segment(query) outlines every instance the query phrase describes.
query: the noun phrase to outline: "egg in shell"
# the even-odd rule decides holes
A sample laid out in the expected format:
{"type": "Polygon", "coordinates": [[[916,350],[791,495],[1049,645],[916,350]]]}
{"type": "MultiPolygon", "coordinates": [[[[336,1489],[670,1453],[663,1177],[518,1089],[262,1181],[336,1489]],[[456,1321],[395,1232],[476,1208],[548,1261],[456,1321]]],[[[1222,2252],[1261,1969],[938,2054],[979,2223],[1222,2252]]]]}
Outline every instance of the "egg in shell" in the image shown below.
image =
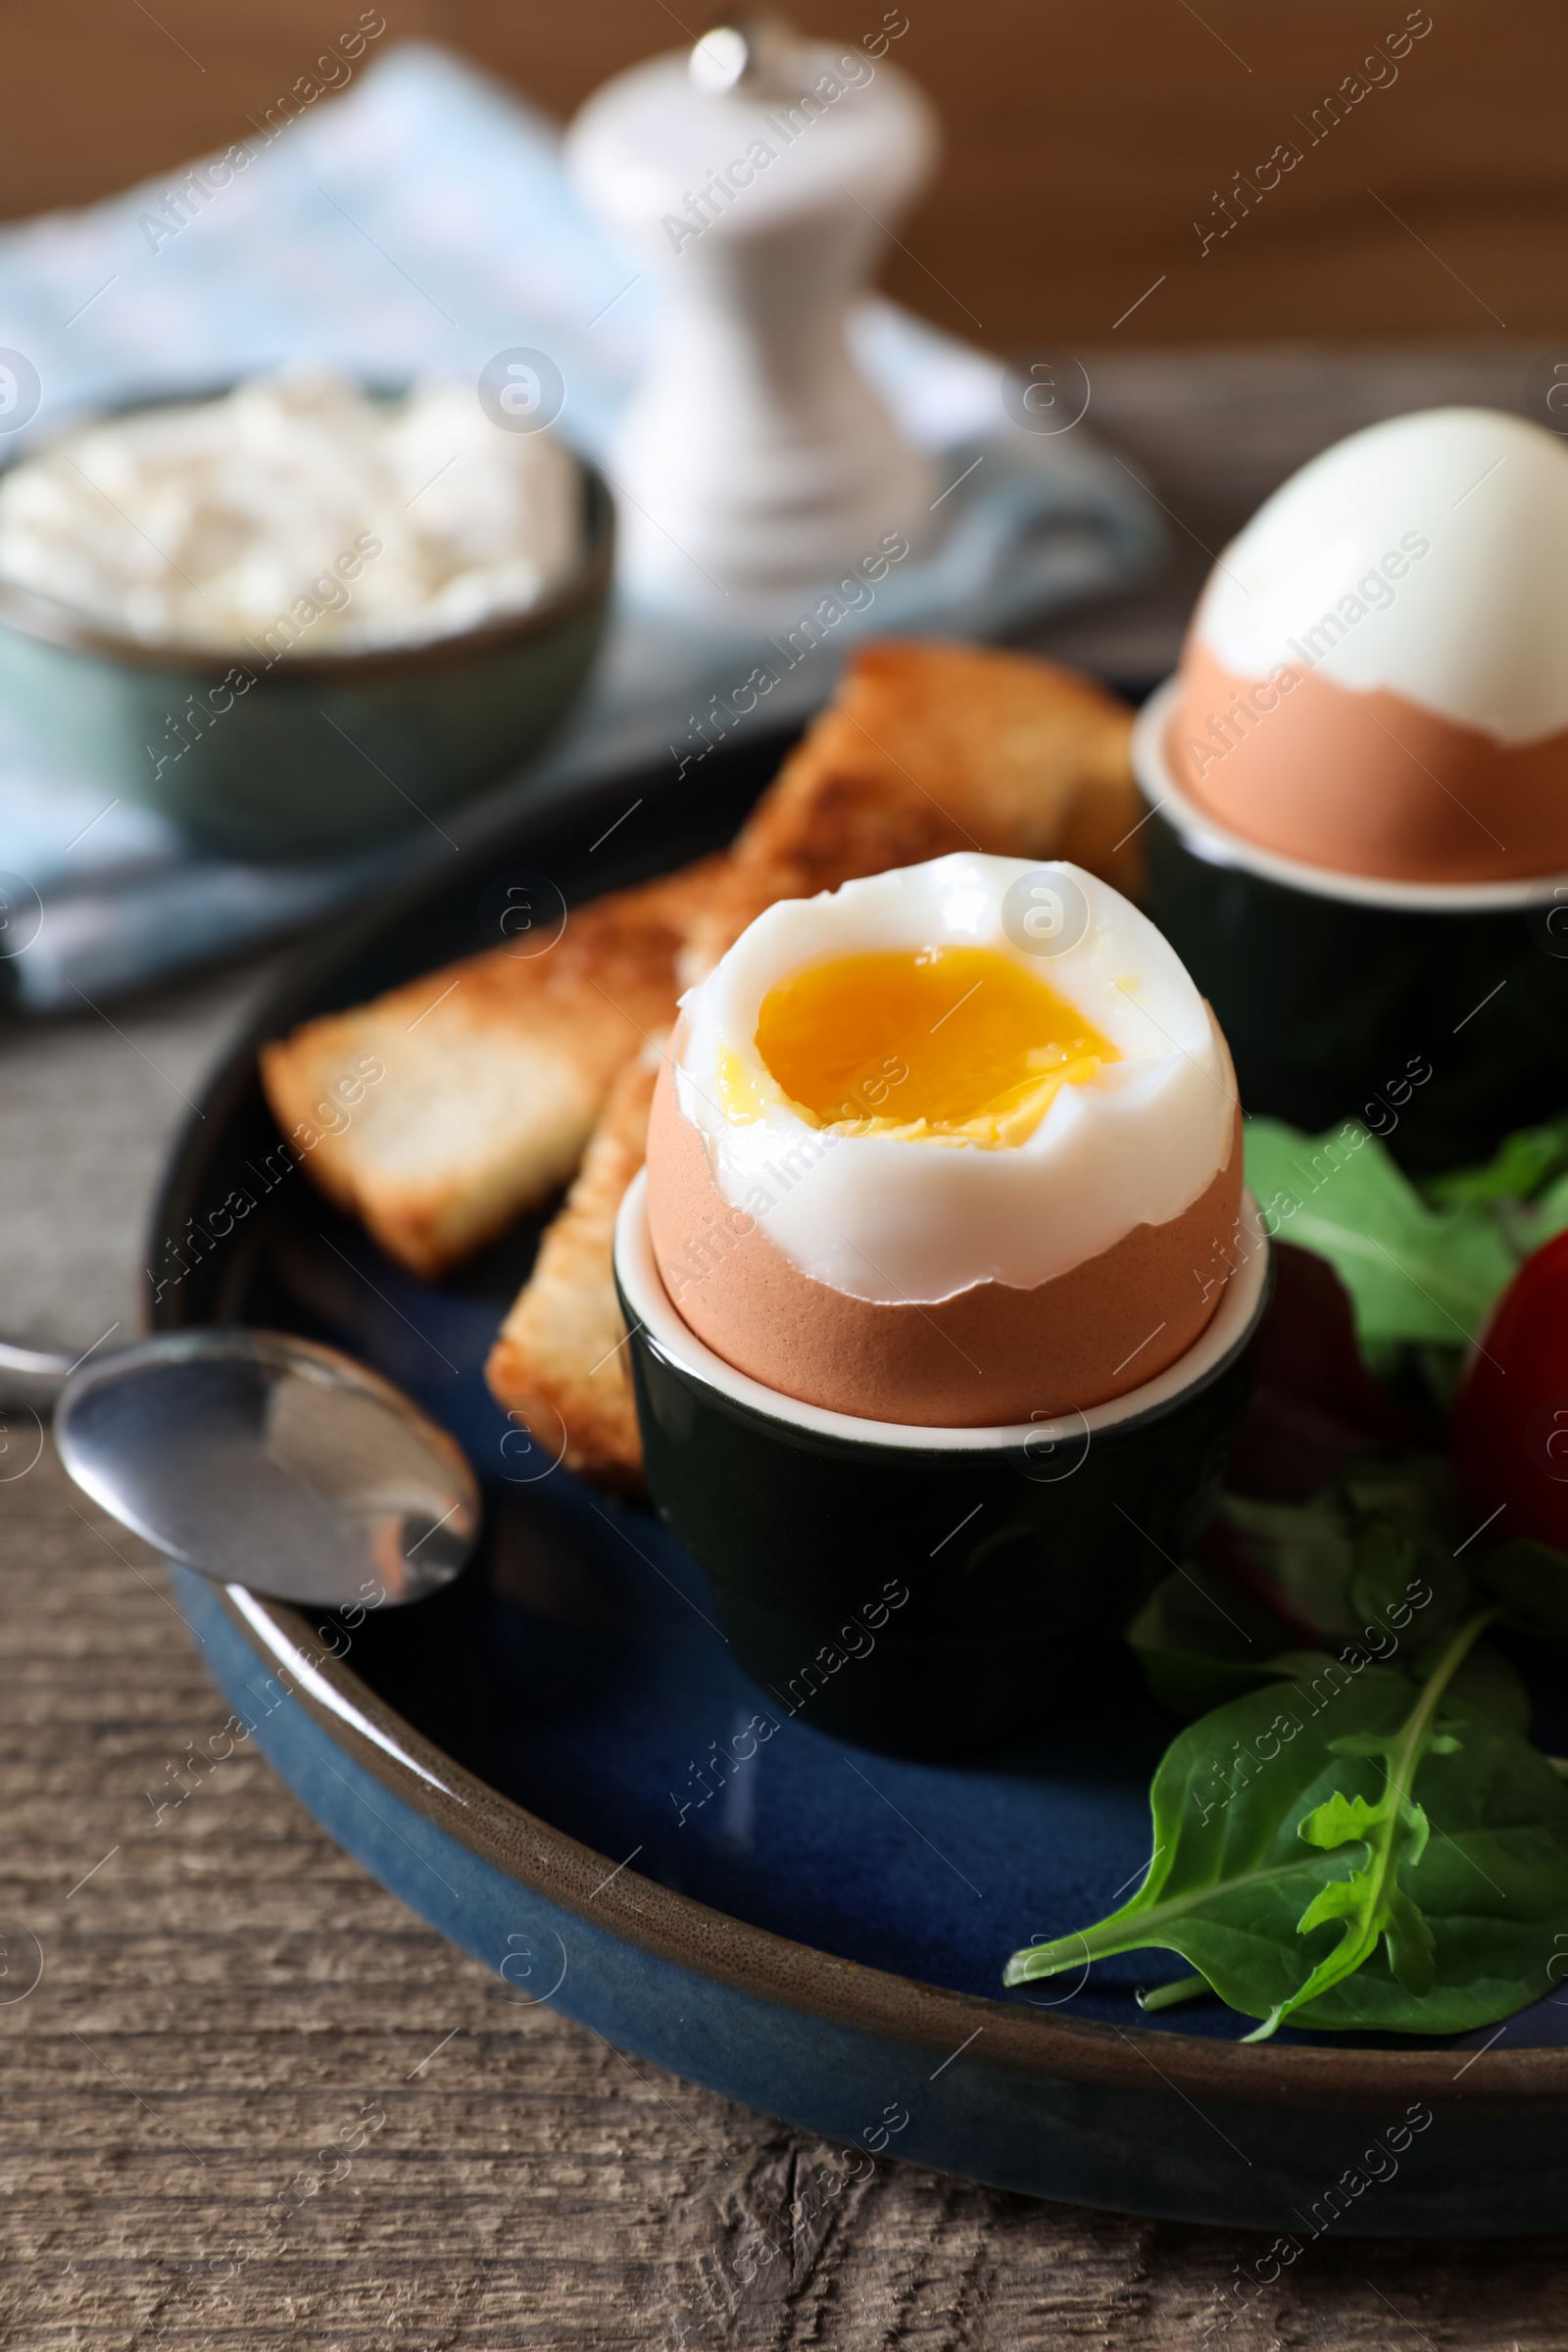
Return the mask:
{"type": "Polygon", "coordinates": [[[1249,843],[1319,868],[1412,883],[1480,883],[1548,876],[1568,869],[1568,447],[1548,430],[1496,411],[1455,408],[1401,416],[1357,432],[1313,460],[1273,494],[1217,561],[1190,629],[1164,750],[1176,785],[1199,809],[1249,843]]]}
{"type": "Polygon", "coordinates": [[[662,1281],[676,1311],[713,1352],[762,1384],[802,1401],[874,1420],[948,1427],[1005,1426],[1109,1401],[1166,1370],[1193,1345],[1214,1312],[1236,1254],[1242,1189],[1240,1123],[1229,1053],[1209,1010],[1163,936],[1117,891],[1077,867],[958,854],[769,906],[687,996],[655,1095],[648,1143],[648,1229],[662,1281]]]}

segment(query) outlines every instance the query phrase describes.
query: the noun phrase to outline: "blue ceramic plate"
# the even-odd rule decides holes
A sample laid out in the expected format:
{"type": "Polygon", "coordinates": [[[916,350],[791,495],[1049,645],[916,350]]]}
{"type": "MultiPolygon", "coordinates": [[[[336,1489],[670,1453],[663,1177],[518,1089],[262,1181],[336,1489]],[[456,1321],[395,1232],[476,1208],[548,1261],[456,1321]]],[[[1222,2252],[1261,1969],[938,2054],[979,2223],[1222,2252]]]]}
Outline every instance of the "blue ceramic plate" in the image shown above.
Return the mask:
{"type": "MultiPolygon", "coordinates": [[[[716,1627],[703,1578],[659,1523],[516,1451],[480,1367],[534,1249],[537,1223],[519,1228],[441,1287],[411,1278],[283,1163],[256,1075],[256,1046],[306,1016],[349,1004],[482,944],[482,906],[519,872],[548,878],[576,900],[680,863],[727,838],[777,762],[778,739],[710,760],[676,798],[662,775],[628,777],[567,812],[517,821],[303,960],[209,1090],[176,1155],[158,1210],[149,1264],[185,1263],[150,1310],[155,1327],[248,1321],[320,1338],[358,1353],[407,1389],[462,1442],[486,1487],[482,1549],[455,1587],[414,1608],[347,1626],[174,1572],[179,1600],[237,1717],[318,1819],[392,1890],[500,1976],[518,2002],[547,1999],[631,2052],[840,2142],[858,2168],[896,2157],[1028,2192],[1173,2218],[1254,2226],[1291,2235],[1541,2231],[1561,2228],[1568,2182],[1568,1994],[1457,2043],[1299,2035],[1245,2047],[1249,2022],[1211,2002],[1145,2018],[1136,1990],[1184,1970],[1150,1954],[1101,1964],[1088,1979],[1004,1994],[1000,1972],[1014,1947],[1104,1913],[1148,1861],[1148,1779],[1174,1727],[1131,1673],[1011,1751],[961,1765],[893,1761],[823,1738],[744,1680],[716,1627]],[[634,802],[611,848],[590,848],[634,802]]],[[[874,1528],[866,1530],[866,1592],[882,1583],[874,1528]]]]}

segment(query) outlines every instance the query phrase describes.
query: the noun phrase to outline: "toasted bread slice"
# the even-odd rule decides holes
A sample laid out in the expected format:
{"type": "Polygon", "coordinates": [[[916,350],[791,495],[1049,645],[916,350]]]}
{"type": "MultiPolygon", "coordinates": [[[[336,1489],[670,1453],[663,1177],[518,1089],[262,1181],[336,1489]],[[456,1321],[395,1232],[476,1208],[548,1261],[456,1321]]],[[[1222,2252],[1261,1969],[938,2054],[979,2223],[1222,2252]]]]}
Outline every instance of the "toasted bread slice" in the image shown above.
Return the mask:
{"type": "Polygon", "coordinates": [[[555,1435],[552,1412],[565,1425],[564,1465],[632,1495],[642,1488],[642,1456],[622,1320],[612,1274],[613,1230],[621,1199],[642,1161],[659,1055],[645,1052],[621,1069],[565,1202],[546,1234],[531,1276],[502,1328],[485,1369],[497,1401],[530,1425],[542,1444],[555,1435]]]}
{"type": "Polygon", "coordinates": [[[780,897],[810,895],[854,877],[965,849],[1021,857],[1077,856],[1125,889],[1137,882],[1134,848],[1108,872],[1139,813],[1128,756],[1133,714],[1119,701],[1078,674],[1035,658],[964,646],[900,641],[868,645],[852,657],[838,694],[790,758],[736,842],[733,859],[698,915],[682,960],[683,979],[701,976],[763,906],[780,897]]]}
{"type": "MultiPolygon", "coordinates": [[[[838,703],[816,721],[742,831],[729,861],[714,868],[699,893],[680,969],[683,983],[700,978],[758,913],[780,897],[807,895],[856,877],[972,846],[994,854],[1071,857],[1126,886],[1137,878],[1128,860],[1112,871],[1122,838],[1139,820],[1128,756],[1131,712],[1087,681],[1035,660],[963,648],[899,644],[867,647],[852,661],[838,703]]],[[[644,1063],[619,1080],[569,1199],[542,1245],[534,1273],[513,1310],[487,1367],[492,1390],[510,1410],[542,1398],[566,1424],[566,1463],[630,1493],[642,1464],[611,1265],[615,1211],[641,1161],[654,1072],[644,1063]]]]}
{"type": "Polygon", "coordinates": [[[1052,855],[1078,864],[1115,887],[1135,903],[1143,903],[1148,888],[1143,824],[1149,813],[1133,773],[1126,747],[1130,741],[1132,713],[1128,711],[1121,759],[1103,758],[1087,769],[1065,813],[1062,833],[1052,855]]]}
{"type": "Polygon", "coordinates": [[[417,1274],[437,1275],[569,1179],[617,1072],[651,1035],[665,1031],[674,1014],[676,955],[721,857],[643,888],[610,895],[572,911],[558,944],[528,958],[498,949],[441,969],[358,1009],[315,1021],[262,1052],[262,1077],[275,1116],[322,1189],[364,1221],[385,1250],[417,1274]]]}
{"type": "Polygon", "coordinates": [[[263,1052],[263,1078],[274,1111],[317,1182],[414,1272],[436,1276],[568,1179],[618,1068],[672,1018],[676,988],[701,975],[767,904],[964,847],[1024,856],[1074,855],[1105,873],[1136,814],[1126,753],[1131,714],[1088,680],[1029,658],[963,647],[898,642],[864,647],[851,662],[838,701],[818,718],[746,825],[733,853],[574,910],[559,946],[528,958],[502,948],[450,966],[357,1010],[314,1022],[263,1052]]]}

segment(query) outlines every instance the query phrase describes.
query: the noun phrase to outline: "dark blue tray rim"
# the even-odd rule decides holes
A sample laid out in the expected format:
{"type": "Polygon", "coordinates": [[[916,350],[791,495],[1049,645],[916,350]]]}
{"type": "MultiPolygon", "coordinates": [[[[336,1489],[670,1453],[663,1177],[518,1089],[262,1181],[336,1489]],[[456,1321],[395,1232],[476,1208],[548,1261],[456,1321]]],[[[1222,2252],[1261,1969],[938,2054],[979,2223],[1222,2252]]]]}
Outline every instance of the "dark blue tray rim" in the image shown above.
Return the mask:
{"type": "Polygon", "coordinates": [[[1307,2111],[1356,2111],[1413,2100],[1464,2110],[1548,2101],[1568,2106],[1568,2047],[1463,2053],[1459,2075],[1452,2045],[1409,2049],[1254,2045],[1054,2017],[869,1968],[759,1929],[644,1877],[561,1832],[461,1766],[396,1712],[321,1642],[341,1636],[291,1605],[224,1587],[219,1594],[223,1615],[267,1674],[290,1677],[290,1703],[303,1710],[323,1741],[342,1750],[443,1837],[571,1915],[663,1961],[754,1997],[944,2056],[983,2026],[989,2064],[1060,2080],[1307,2111]]]}
{"type": "Polygon", "coordinates": [[[991,2060],[978,2028],[933,2068],[929,2045],[787,2006],[757,1983],[734,1986],[644,1948],[608,1918],[587,1920],[450,1838],[295,1704],[273,1704],[255,1681],[274,1649],[260,1657],[220,1589],[176,1568],[172,1585],[217,1681],[234,1706],[257,1714],[256,1744],[338,1842],[459,1947],[501,1978],[497,1997],[550,2004],[605,2040],[833,2142],[856,2179],[890,2158],[1020,2193],[1192,2223],[1283,2231],[1297,2255],[1323,2234],[1518,2237],[1561,2229],[1560,2108],[1483,2101],[1425,2137],[1439,2112],[1419,2101],[1405,2101],[1406,2131],[1393,2125],[1374,2083],[1362,2112],[1169,2095],[1170,2082],[1151,2065],[1124,2082],[1085,2082],[991,2060]],[[1266,2128],[1288,2112],[1287,2132],[1266,2128]]]}
{"type": "MultiPolygon", "coordinates": [[[[945,2054],[983,2025],[991,2063],[1036,2076],[1117,2088],[1159,2084],[1168,2102],[1204,2096],[1292,2111],[1364,2111],[1373,2103],[1418,2099],[1440,2108],[1568,2106],[1568,2047],[1475,2052],[1456,2076],[1451,2045],[1399,2049],[1256,2045],[1055,2017],[865,1967],[753,1927],[637,1874],[593,1851],[469,1774],[386,1704],[352,1669],[321,1654],[307,1617],[283,1604],[224,1591],[221,1604],[262,1664],[322,1657],[301,1668],[296,1696],[327,1743],[340,1746],[459,1846],[651,1956],[799,2012],[945,2054]]],[[[552,808],[509,813],[449,861],[361,911],[324,943],[299,952],[206,1083],[172,1152],[150,1223],[147,1267],[158,1264],[165,1235],[178,1234],[211,1193],[211,1170],[229,1128],[259,1097],[258,1049],[311,1015],[357,1000],[352,975],[370,957],[410,978],[442,958],[407,954],[407,944],[454,891],[474,895],[501,862],[569,863],[640,787],[662,828],[657,853],[632,847],[594,872],[594,894],[651,878],[723,843],[791,740],[775,733],[715,756],[702,807],[675,803],[662,769],[619,776],[552,808]]],[[[220,1320],[201,1283],[184,1283],[157,1301],[149,1272],[140,1320],[149,1332],[220,1320]]]]}

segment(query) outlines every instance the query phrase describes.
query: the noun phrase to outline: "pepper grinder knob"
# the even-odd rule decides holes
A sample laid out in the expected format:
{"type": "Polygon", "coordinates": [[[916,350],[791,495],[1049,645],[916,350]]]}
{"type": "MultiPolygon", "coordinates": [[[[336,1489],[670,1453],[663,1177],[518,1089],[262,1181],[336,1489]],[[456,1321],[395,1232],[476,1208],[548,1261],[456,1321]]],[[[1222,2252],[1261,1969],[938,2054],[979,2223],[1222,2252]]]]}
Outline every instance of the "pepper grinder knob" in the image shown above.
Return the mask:
{"type": "Polygon", "coordinates": [[[801,41],[776,19],[751,17],[712,29],[690,51],[657,57],[612,79],[587,102],[568,132],[567,163],[581,195],[662,283],[665,299],[650,367],[610,453],[609,467],[621,494],[622,576],[633,592],[659,602],[711,607],[725,599],[808,589],[877,551],[890,532],[919,543],[937,487],[930,459],[907,443],[851,357],[846,326],[894,220],[929,177],[939,145],[934,110],[906,75],[861,49],[801,41]]]}

